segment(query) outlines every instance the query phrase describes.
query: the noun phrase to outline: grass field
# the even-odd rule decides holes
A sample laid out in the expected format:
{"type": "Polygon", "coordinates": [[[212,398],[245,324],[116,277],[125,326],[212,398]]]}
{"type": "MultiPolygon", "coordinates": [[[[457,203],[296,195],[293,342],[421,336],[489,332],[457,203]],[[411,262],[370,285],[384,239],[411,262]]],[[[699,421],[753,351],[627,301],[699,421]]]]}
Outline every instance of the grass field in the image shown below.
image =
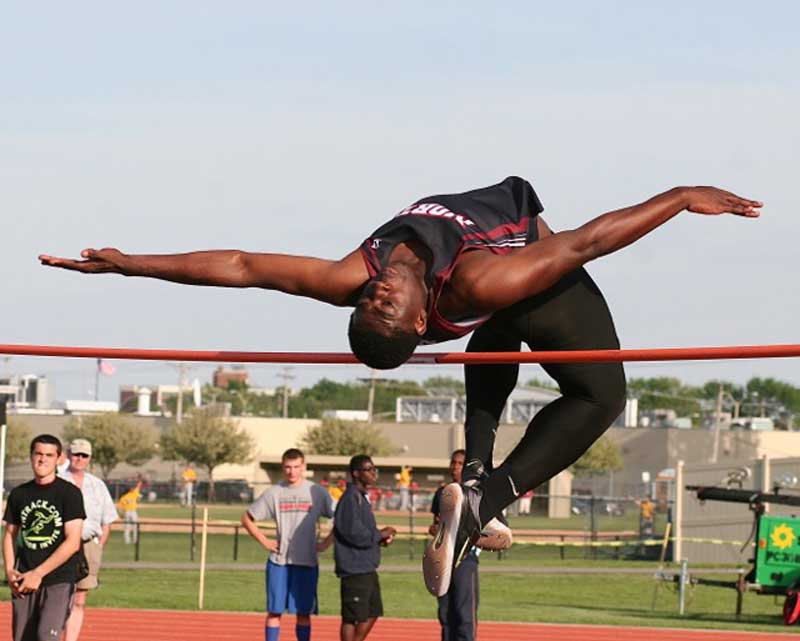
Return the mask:
{"type": "MultiPolygon", "coordinates": [[[[598,548],[594,558],[589,548],[565,547],[562,555],[560,547],[537,547],[517,544],[500,556],[496,553],[483,553],[483,562],[502,566],[555,564],[560,563],[584,564],[593,562],[620,564],[635,566],[641,562],[625,560],[633,548],[598,548]]],[[[138,560],[148,562],[183,563],[191,561],[191,538],[189,533],[141,532],[138,560]]],[[[399,537],[394,544],[382,551],[384,565],[418,564],[425,547],[425,539],[412,540],[399,537]]],[[[234,559],[234,536],[227,534],[208,534],[207,563],[232,563],[234,559]]],[[[107,562],[128,562],[135,560],[135,549],[133,545],[125,545],[121,532],[114,531],[106,547],[104,557],[107,562]]],[[[243,564],[265,562],[265,552],[242,529],[238,537],[237,562],[243,564]]],[[[195,561],[199,560],[201,538],[199,528],[195,537],[195,561]]],[[[322,562],[332,562],[332,551],[328,550],[321,558],[322,562]]],[[[650,548],[652,552],[657,554],[658,550],[650,548]]]]}
{"type": "MultiPolygon", "coordinates": [[[[655,571],[656,563],[625,559],[625,550],[600,549],[594,560],[584,548],[565,547],[563,560],[559,548],[516,545],[500,558],[494,553],[483,553],[481,567],[506,572],[484,572],[481,577],[481,620],[713,628],[786,632],[780,617],[782,598],[746,594],[743,619],[738,623],[733,615],[737,593],[732,589],[704,586],[692,587],[685,617],[677,616],[677,596],[671,584],[658,584],[649,570],[655,571]],[[644,574],[567,574],[558,570],[569,567],[596,568],[642,568],[649,571],[644,574]],[[525,574],[520,572],[532,566],[552,568],[552,573],[525,574]],[[657,584],[659,597],[654,611],[649,607],[657,584]],[[620,560],[610,559],[620,553],[620,560]]],[[[113,607],[196,610],[199,571],[105,568],[102,573],[103,588],[90,596],[92,605],[113,607]]],[[[383,552],[383,565],[406,571],[382,571],[381,580],[387,617],[435,618],[435,602],[425,590],[418,571],[425,541],[399,539],[383,552]]],[[[211,610],[264,611],[264,572],[247,569],[247,564],[264,564],[267,555],[244,531],[239,531],[237,571],[212,570],[207,573],[205,608],[211,610]]],[[[188,533],[143,532],[140,544],[140,560],[152,563],[189,563],[191,538],[188,533]]],[[[331,550],[321,556],[320,598],[321,614],[338,614],[338,581],[328,567],[332,562],[331,550]]],[[[208,538],[207,563],[233,563],[234,537],[230,534],[211,534],[208,538]]],[[[105,552],[106,564],[134,561],[134,545],[124,545],[122,533],[115,530],[105,552]]],[[[186,518],[190,513],[186,508],[148,506],[141,514],[154,518],[186,518]]],[[[214,506],[212,518],[236,520],[244,506],[214,506]]],[[[198,527],[194,560],[200,560],[200,533],[198,527]]],[[[575,526],[586,523],[582,516],[570,520],[575,526]]],[[[520,520],[526,525],[538,517],[526,517],[520,520]]],[[[0,591],[0,599],[9,599],[8,591],[0,591]]],[[[718,577],[733,581],[732,574],[718,577]]]]}
{"type": "MultiPolygon", "coordinates": [[[[585,531],[589,529],[589,518],[585,515],[574,515],[566,519],[551,519],[545,516],[533,515],[510,517],[509,522],[512,528],[546,530],[570,530],[585,531]]],[[[139,516],[144,518],[163,519],[191,519],[191,509],[172,503],[140,504],[139,516]]],[[[639,515],[634,511],[629,511],[622,516],[597,515],[596,526],[598,530],[607,531],[639,530],[639,515]]],[[[245,504],[231,505],[214,504],[209,506],[209,520],[239,521],[242,513],[247,507],[245,504]]],[[[393,512],[388,514],[378,513],[376,517],[381,525],[409,525],[409,515],[393,512]]],[[[428,511],[419,511],[414,514],[415,528],[426,529],[432,519],[428,511]]],[[[659,514],[657,520],[657,530],[662,530],[663,515],[659,514]]],[[[202,518],[202,506],[198,505],[196,511],[196,517],[198,521],[202,518]]]]}
{"type": "MultiPolygon", "coordinates": [[[[677,617],[677,597],[669,585],[660,587],[656,610],[650,610],[655,581],[650,576],[594,575],[571,576],[560,574],[554,569],[554,574],[534,575],[484,573],[480,580],[480,616],[482,620],[714,628],[787,632],[780,619],[780,601],[764,596],[746,595],[742,622],[734,620],[735,591],[722,588],[700,586],[693,589],[685,617],[677,617]]],[[[198,571],[182,571],[105,569],[102,573],[102,588],[90,596],[90,605],[135,608],[174,609],[195,609],[197,605],[198,571]]],[[[264,611],[263,571],[222,572],[212,571],[207,574],[205,608],[211,610],[264,611]]],[[[410,573],[382,572],[381,581],[386,615],[396,617],[435,618],[435,600],[425,592],[420,575],[410,573]]],[[[338,611],[338,580],[329,572],[321,572],[319,592],[322,613],[336,615],[338,611]]],[[[8,599],[8,592],[3,590],[2,599],[8,599]]]]}

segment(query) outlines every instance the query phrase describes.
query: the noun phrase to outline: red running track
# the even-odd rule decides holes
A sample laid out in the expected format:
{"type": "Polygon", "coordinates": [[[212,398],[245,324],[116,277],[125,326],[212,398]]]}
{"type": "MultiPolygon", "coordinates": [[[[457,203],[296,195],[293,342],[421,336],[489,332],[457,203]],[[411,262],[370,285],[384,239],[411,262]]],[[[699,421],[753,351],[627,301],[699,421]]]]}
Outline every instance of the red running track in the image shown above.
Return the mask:
{"type": "MultiPolygon", "coordinates": [[[[264,615],[251,613],[200,612],[88,608],[80,641],[243,641],[263,639],[264,615]]],[[[484,622],[479,625],[479,641],[754,641],[781,638],[772,633],[677,629],[484,622]]],[[[369,637],[369,641],[438,641],[440,637],[439,627],[435,621],[384,618],[379,620],[369,637]]],[[[321,616],[313,618],[312,639],[316,641],[338,641],[339,619],[335,617],[321,616]]],[[[10,605],[6,602],[0,605],[0,638],[8,639],[10,630],[10,605]]],[[[286,639],[294,639],[294,618],[287,615],[284,622],[284,631],[281,636],[286,639]]]]}

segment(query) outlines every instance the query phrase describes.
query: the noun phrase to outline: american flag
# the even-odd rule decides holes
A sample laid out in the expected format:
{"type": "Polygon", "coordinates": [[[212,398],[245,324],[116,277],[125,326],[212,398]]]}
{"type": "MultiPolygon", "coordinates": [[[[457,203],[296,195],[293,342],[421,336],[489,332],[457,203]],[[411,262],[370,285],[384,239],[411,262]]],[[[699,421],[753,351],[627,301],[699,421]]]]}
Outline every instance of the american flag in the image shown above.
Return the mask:
{"type": "Polygon", "coordinates": [[[114,365],[111,363],[102,359],[98,359],[97,363],[98,371],[102,374],[108,376],[113,376],[116,370],[114,365]]]}

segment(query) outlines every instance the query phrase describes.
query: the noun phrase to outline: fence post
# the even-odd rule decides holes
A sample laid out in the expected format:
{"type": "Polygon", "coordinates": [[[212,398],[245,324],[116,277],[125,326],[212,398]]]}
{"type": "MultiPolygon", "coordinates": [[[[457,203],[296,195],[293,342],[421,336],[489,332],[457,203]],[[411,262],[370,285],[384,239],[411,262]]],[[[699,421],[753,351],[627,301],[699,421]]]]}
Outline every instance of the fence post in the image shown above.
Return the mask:
{"type": "MultiPolygon", "coordinates": [[[[597,540],[597,527],[595,511],[596,501],[593,493],[590,497],[590,541],[594,544],[597,540]]],[[[591,547],[591,558],[594,560],[597,556],[597,547],[593,544],[591,547]]]]}
{"type": "Polygon", "coordinates": [[[736,621],[740,620],[742,611],[742,605],[744,593],[747,589],[745,571],[746,570],[739,568],[736,585],[737,592],[736,615],[736,621]]]}
{"type": "Polygon", "coordinates": [[[196,527],[196,506],[195,502],[192,502],[191,509],[191,518],[190,541],[190,561],[194,560],[196,545],[196,539],[195,535],[196,527]]]}
{"type": "Polygon", "coordinates": [[[688,574],[688,559],[682,559],[680,563],[679,584],[679,615],[683,616],[685,612],[685,591],[686,585],[689,579],[688,574]]]}
{"type": "Polygon", "coordinates": [[[413,488],[409,488],[409,538],[409,560],[414,560],[414,513],[415,495],[415,491],[413,488]]]}
{"type": "Polygon", "coordinates": [[[140,559],[140,533],[141,535],[140,526],[138,519],[135,524],[135,532],[134,530],[135,538],[135,560],[137,563],[140,559]]]}
{"type": "Polygon", "coordinates": [[[672,550],[672,562],[683,557],[683,520],[684,484],[684,460],[679,460],[676,466],[674,506],[673,532],[674,540],[672,550]]]}
{"type": "Polygon", "coordinates": [[[238,547],[239,527],[238,525],[234,527],[234,539],[233,558],[234,562],[238,560],[238,547]]]}
{"type": "Polygon", "coordinates": [[[565,540],[565,535],[561,534],[560,537],[562,545],[560,547],[560,559],[564,561],[565,555],[565,547],[563,544],[565,540]]]}

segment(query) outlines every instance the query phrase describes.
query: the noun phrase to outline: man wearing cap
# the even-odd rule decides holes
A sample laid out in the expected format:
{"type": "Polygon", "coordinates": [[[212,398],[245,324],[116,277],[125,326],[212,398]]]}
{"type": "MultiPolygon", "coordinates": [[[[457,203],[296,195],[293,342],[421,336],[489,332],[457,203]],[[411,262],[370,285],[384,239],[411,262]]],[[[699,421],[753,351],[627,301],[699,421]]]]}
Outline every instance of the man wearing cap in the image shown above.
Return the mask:
{"type": "Polygon", "coordinates": [[[62,476],[66,480],[71,482],[81,490],[86,514],[82,530],[83,550],[89,565],[89,575],[77,583],[72,610],[65,628],[64,641],[77,641],[83,622],[87,592],[98,587],[98,574],[101,562],[103,548],[110,534],[110,524],[118,518],[114,502],[104,481],[85,470],[90,466],[92,454],[92,445],[87,439],[77,438],[70,443],[68,449],[69,466],[62,476]]]}

